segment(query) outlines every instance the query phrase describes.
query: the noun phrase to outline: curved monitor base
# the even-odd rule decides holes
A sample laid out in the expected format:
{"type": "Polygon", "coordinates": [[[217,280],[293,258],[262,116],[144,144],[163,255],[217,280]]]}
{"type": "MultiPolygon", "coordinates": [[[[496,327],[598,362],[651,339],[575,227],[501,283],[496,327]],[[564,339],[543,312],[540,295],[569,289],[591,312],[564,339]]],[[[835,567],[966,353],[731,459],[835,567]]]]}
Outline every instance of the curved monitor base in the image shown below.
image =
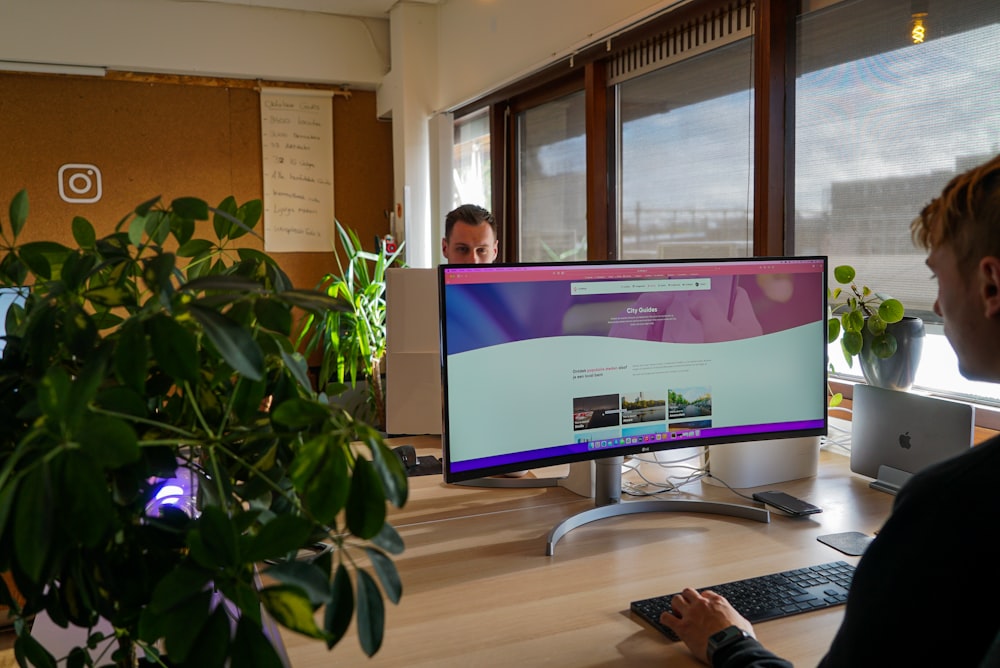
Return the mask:
{"type": "Polygon", "coordinates": [[[588,467],[596,476],[593,483],[595,507],[579,513],[564,520],[552,529],[547,540],[546,555],[553,556],[556,543],[567,533],[581,526],[598,520],[622,515],[653,512],[687,512],[719,514],[770,523],[770,513],[765,509],[737,504],[697,500],[651,500],[620,503],[622,457],[612,457],[583,464],[596,464],[588,467]]]}

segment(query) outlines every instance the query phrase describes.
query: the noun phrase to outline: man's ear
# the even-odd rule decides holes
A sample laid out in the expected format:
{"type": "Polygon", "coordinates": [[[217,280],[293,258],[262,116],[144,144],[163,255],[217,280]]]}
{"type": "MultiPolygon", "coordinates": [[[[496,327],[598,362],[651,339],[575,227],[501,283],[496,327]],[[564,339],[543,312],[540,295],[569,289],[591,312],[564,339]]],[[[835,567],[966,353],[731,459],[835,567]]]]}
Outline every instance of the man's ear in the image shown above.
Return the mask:
{"type": "Polygon", "coordinates": [[[446,238],[442,238],[441,245],[441,252],[443,257],[447,260],[448,258],[448,242],[446,238]]]}
{"type": "Polygon", "coordinates": [[[985,315],[989,318],[1000,318],[1000,258],[993,256],[986,256],[980,260],[979,266],[980,282],[980,289],[985,309],[985,315]]]}

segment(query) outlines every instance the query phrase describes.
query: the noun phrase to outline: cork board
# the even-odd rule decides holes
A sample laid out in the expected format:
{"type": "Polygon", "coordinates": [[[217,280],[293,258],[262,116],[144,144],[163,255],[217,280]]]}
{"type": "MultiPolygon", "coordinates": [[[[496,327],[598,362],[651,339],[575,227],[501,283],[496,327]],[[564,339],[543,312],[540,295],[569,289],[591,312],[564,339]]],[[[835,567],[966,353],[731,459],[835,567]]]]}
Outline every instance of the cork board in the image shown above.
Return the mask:
{"type": "MultiPolygon", "coordinates": [[[[70,221],[77,215],[88,219],[100,234],[110,232],[116,223],[138,204],[158,195],[167,201],[182,196],[200,197],[213,206],[232,194],[239,203],[262,197],[262,160],[259,92],[248,82],[162,77],[106,78],[0,73],[0,146],[4,147],[0,168],[0,219],[6,228],[7,206],[17,190],[27,188],[31,209],[23,239],[50,239],[72,244],[70,221]]],[[[333,103],[336,218],[357,232],[367,249],[373,247],[374,236],[389,233],[387,213],[392,207],[392,125],[377,120],[374,92],[352,91],[350,96],[337,95],[333,103]]],[[[297,287],[313,287],[325,273],[337,271],[332,252],[273,253],[297,287]]],[[[263,249],[263,241],[245,235],[240,241],[245,245],[263,249]]]]}

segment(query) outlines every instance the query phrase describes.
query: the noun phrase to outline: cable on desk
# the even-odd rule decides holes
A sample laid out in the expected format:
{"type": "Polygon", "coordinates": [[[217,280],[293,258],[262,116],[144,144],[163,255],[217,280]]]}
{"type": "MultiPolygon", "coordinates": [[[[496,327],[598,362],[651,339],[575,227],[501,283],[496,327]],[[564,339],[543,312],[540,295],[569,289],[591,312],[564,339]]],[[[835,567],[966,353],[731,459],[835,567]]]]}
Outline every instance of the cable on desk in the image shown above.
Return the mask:
{"type": "MultiPolygon", "coordinates": [[[[835,450],[839,451],[843,454],[850,454],[851,450],[851,431],[837,426],[828,421],[828,435],[821,438],[821,446],[831,450],[835,450]]],[[[841,407],[837,407],[837,410],[852,414],[851,409],[841,407]]]]}
{"type": "Polygon", "coordinates": [[[632,456],[633,460],[648,464],[654,464],[663,469],[679,469],[688,471],[687,475],[667,475],[664,482],[660,482],[652,480],[638,468],[631,469],[644,481],[645,485],[640,485],[626,480],[622,480],[622,491],[630,496],[643,497],[655,496],[670,492],[679,492],[681,487],[701,479],[707,474],[707,469],[703,466],[685,466],[684,463],[696,459],[700,459],[702,455],[700,447],[698,453],[672,460],[664,460],[654,457],[632,456]],[[653,487],[651,491],[646,487],[653,487]]]}

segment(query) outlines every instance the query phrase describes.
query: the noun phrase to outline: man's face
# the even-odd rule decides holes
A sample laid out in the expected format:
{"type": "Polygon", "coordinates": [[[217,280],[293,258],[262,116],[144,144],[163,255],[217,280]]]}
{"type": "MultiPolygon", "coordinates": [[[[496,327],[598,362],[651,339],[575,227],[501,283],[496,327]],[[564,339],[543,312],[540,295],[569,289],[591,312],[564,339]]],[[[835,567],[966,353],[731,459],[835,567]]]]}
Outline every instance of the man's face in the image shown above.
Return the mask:
{"type": "Polygon", "coordinates": [[[498,252],[498,242],[491,226],[485,222],[473,225],[462,221],[457,221],[453,227],[450,237],[442,240],[442,253],[449,263],[490,264],[496,259],[498,252]]]}
{"type": "Polygon", "coordinates": [[[981,277],[976,273],[966,277],[960,268],[954,250],[945,243],[933,248],[925,262],[935,276],[939,288],[933,311],[943,318],[945,336],[957,354],[961,374],[969,379],[991,380],[988,360],[996,345],[985,310],[985,305],[981,297],[981,277]]]}

